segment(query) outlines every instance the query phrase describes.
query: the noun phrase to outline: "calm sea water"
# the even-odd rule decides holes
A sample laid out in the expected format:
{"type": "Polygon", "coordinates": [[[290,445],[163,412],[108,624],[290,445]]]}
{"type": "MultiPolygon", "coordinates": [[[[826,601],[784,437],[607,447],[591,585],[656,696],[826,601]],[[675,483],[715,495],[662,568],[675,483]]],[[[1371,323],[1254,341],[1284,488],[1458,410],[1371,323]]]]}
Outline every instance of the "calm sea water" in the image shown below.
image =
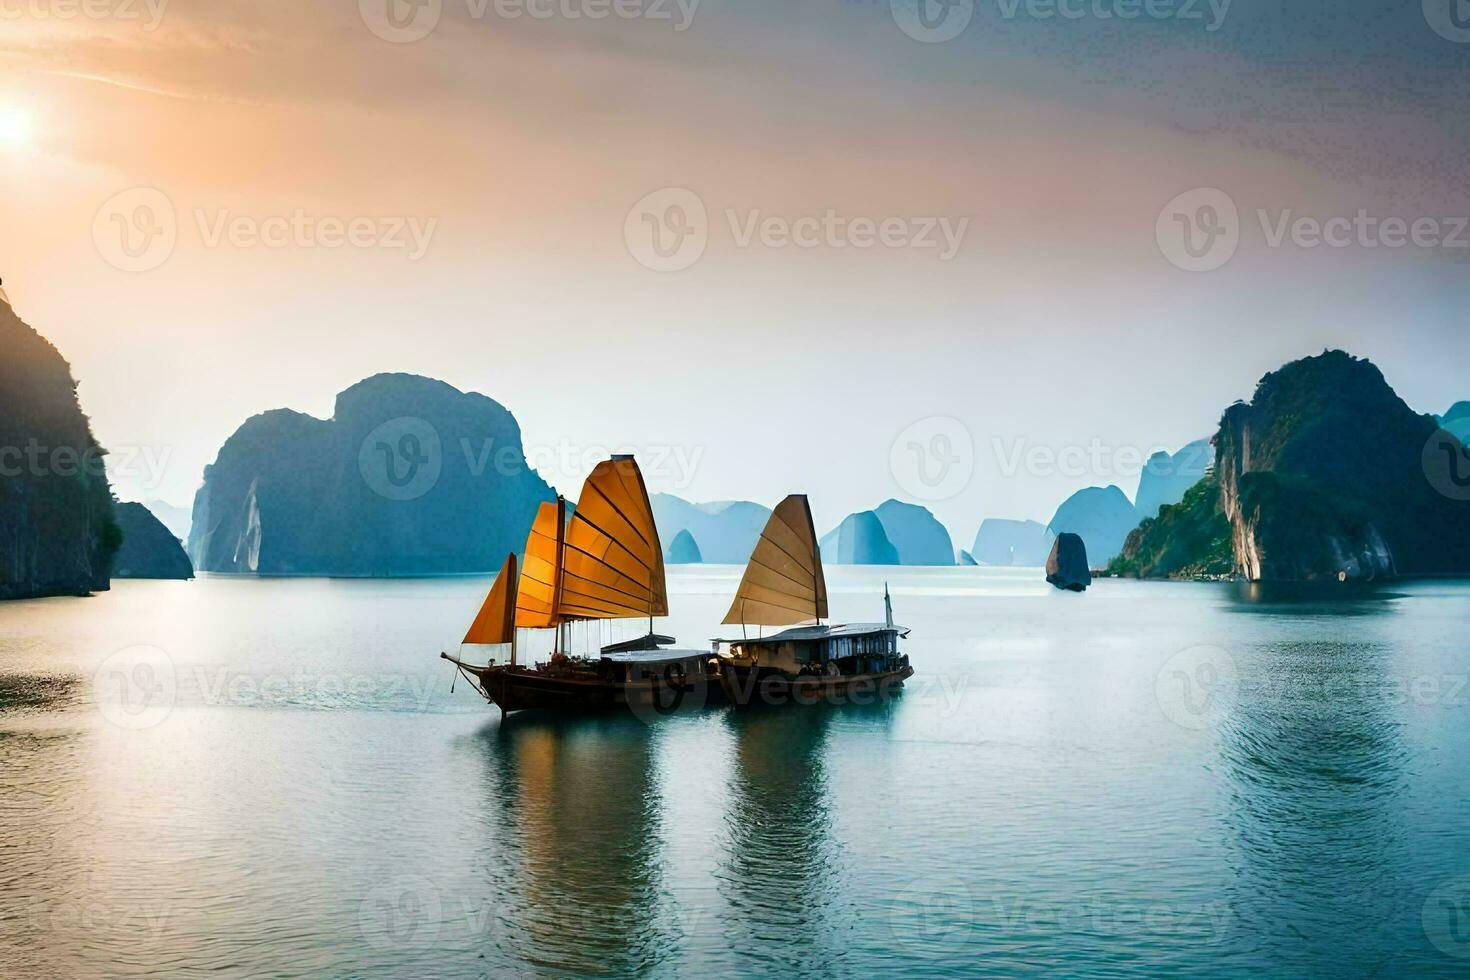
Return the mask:
{"type": "MultiPolygon", "coordinates": [[[[185,973],[364,976],[589,975],[935,976],[1016,975],[1464,976],[1470,969],[1470,584],[1434,582],[1330,598],[1254,594],[1232,586],[1101,581],[1084,596],[1052,592],[1035,570],[828,570],[837,619],[880,619],[886,577],[919,675],[894,703],[569,721],[497,715],[440,661],[478,606],[486,581],[201,580],[191,583],[121,582],[106,596],[0,604],[0,971],[5,977],[185,973]]],[[[688,646],[705,647],[736,583],[736,568],[674,569],[672,631],[688,646]]]]}

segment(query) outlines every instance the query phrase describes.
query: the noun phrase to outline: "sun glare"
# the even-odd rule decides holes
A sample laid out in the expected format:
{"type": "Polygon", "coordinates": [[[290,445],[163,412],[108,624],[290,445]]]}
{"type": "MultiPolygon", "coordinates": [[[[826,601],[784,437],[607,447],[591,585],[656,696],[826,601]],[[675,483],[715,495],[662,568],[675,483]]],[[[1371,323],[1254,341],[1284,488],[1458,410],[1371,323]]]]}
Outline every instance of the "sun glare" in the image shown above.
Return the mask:
{"type": "Polygon", "coordinates": [[[22,110],[0,109],[0,143],[11,146],[21,147],[30,145],[32,134],[30,116],[22,110]]]}

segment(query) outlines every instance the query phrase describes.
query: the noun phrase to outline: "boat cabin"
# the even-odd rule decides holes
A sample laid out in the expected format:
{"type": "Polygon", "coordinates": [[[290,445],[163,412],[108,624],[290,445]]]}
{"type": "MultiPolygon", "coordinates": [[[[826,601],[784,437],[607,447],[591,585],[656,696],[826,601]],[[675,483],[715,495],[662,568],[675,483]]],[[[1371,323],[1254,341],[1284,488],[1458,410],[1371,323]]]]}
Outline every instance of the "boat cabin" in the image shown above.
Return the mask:
{"type": "Polygon", "coordinates": [[[879,673],[896,669],[904,658],[899,653],[898,640],[910,633],[907,628],[879,623],[862,623],[824,626],[797,626],[768,636],[713,640],[717,653],[721,645],[727,646],[729,659],[756,667],[782,670],[792,674],[813,673],[836,673],[844,675],[879,673]]]}

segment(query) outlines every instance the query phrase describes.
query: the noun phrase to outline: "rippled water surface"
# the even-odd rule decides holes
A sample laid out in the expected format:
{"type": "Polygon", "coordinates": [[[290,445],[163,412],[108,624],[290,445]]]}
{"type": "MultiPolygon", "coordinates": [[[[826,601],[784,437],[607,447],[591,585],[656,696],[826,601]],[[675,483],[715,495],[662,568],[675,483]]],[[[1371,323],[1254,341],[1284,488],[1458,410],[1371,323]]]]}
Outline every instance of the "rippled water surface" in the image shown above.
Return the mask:
{"type": "MultiPolygon", "coordinates": [[[[1333,596],[1258,594],[1228,586],[1100,581],[1085,595],[1053,593],[1034,570],[831,570],[832,610],[839,620],[880,619],[885,576],[919,675],[894,703],[565,721],[516,715],[503,722],[439,661],[476,609],[487,581],[200,580],[192,583],[123,582],[101,597],[0,604],[0,976],[109,974],[574,975],[958,976],[962,975],[1465,976],[1470,966],[1470,585],[1435,581],[1333,596]]],[[[704,648],[733,591],[738,569],[675,569],[669,633],[704,648]]]]}

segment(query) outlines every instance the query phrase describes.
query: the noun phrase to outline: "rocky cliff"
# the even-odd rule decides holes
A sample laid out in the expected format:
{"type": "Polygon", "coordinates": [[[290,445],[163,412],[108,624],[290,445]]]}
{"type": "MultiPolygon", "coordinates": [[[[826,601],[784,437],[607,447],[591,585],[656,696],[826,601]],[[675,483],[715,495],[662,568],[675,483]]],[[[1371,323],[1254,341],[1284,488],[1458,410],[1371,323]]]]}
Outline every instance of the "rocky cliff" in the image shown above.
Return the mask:
{"type": "Polygon", "coordinates": [[[1140,522],[1138,512],[1119,487],[1111,485],[1105,488],[1091,487],[1076,492],[1059,507],[1048,527],[1053,534],[1071,533],[1079,535],[1085,541],[1089,558],[1097,567],[1105,566],[1120,553],[1129,534],[1140,522]]]}
{"type": "Polygon", "coordinates": [[[651,494],[650,500],[661,539],[672,541],[680,531],[688,530],[698,544],[702,561],[709,563],[742,565],[749,559],[759,535],[771,513],[770,509],[750,501],[725,501],[696,504],[670,494],[651,494]]]}
{"type": "Polygon", "coordinates": [[[1055,536],[1043,525],[1034,521],[1023,521],[991,518],[982,522],[971,550],[974,560],[981,564],[990,565],[1039,567],[1045,564],[1055,536]]]}
{"type": "Polygon", "coordinates": [[[117,522],[122,533],[122,544],[113,561],[112,575],[116,578],[188,580],[193,578],[193,568],[180,541],[150,510],[140,503],[120,503],[116,505],[117,522]]]}
{"type": "Polygon", "coordinates": [[[900,565],[949,566],[955,564],[955,551],[949,533],[927,508],[890,499],[879,506],[874,512],[882,525],[886,536],[896,549],[900,565]]]}
{"type": "Polygon", "coordinates": [[[144,500],[142,505],[167,528],[172,535],[182,541],[188,541],[192,514],[189,508],[177,506],[161,500],[144,500]]]}
{"type": "Polygon", "coordinates": [[[460,391],[440,381],[406,374],[382,374],[362,381],[338,395],[332,419],[322,420],[288,410],[273,410],[247,420],[224,444],[195,498],[188,551],[199,571],[272,574],[380,576],[494,572],[508,552],[521,550],[539,502],[555,498],[549,486],[525,463],[519,426],[507,409],[484,395],[460,391]]]}
{"type": "Polygon", "coordinates": [[[1456,459],[1446,435],[1443,456],[1435,445],[1439,424],[1433,417],[1415,413],[1400,399],[1374,365],[1338,350],[1290,363],[1261,379],[1250,404],[1238,403],[1226,410],[1215,439],[1221,510],[1232,526],[1232,544],[1236,570],[1249,580],[1310,581],[1320,579],[1368,580],[1407,574],[1470,572],[1470,501],[1455,498],[1456,459]]]}
{"type": "Polygon", "coordinates": [[[1219,572],[1226,539],[1231,571],[1245,578],[1262,581],[1372,580],[1407,574],[1462,574],[1470,572],[1470,456],[1458,438],[1431,416],[1416,414],[1398,397],[1375,366],[1338,350],[1290,363],[1262,378],[1250,403],[1238,403],[1226,410],[1215,438],[1215,477],[1192,489],[1178,508],[1165,508],[1131,538],[1117,570],[1137,574],[1213,574],[1219,572]]]}
{"type": "Polygon", "coordinates": [[[1136,508],[1141,518],[1156,517],[1163,506],[1180,503],[1186,492],[1205,477],[1214,460],[1214,450],[1210,439],[1206,438],[1191,442],[1175,453],[1159,452],[1151,456],[1141,473],[1135,499],[1136,508]]]}
{"type": "Polygon", "coordinates": [[[70,367],[54,346],[18,318],[7,303],[0,299],[0,600],[52,595],[82,595],[109,588],[109,567],[120,540],[104,463],[104,450],[96,443],[79,403],[70,367]]]}
{"type": "Polygon", "coordinates": [[[882,523],[872,510],[849,515],[842,523],[819,542],[824,562],[855,565],[900,565],[899,553],[886,535],[882,523]]]}

